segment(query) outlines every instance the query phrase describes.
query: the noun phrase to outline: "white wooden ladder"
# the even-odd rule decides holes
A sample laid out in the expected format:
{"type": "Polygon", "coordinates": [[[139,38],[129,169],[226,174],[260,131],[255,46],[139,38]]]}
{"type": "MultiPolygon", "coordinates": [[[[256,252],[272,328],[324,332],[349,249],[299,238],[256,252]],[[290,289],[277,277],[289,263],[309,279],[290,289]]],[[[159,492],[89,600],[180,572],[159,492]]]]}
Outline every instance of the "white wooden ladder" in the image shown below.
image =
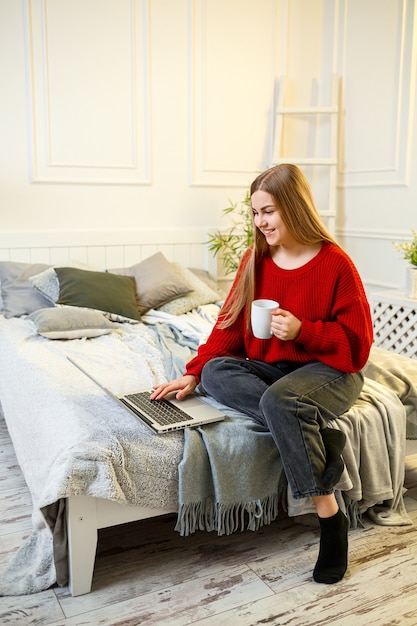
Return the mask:
{"type": "MultiPolygon", "coordinates": [[[[331,233],[335,234],[335,224],[337,204],[337,176],[338,154],[338,125],[339,117],[338,94],[338,77],[333,75],[331,87],[331,101],[330,105],[294,106],[285,106],[285,77],[281,78],[279,82],[279,94],[277,106],[275,112],[275,124],[272,165],[283,163],[293,163],[302,166],[321,167],[326,172],[327,180],[326,185],[327,189],[326,198],[319,204],[318,209],[331,233]],[[313,150],[307,148],[304,156],[296,157],[284,156],[282,144],[285,115],[309,120],[317,129],[319,116],[322,121],[325,115],[330,125],[329,134],[328,154],[319,157],[307,154],[313,150]]],[[[312,184],[313,195],[317,198],[312,184]]]]}

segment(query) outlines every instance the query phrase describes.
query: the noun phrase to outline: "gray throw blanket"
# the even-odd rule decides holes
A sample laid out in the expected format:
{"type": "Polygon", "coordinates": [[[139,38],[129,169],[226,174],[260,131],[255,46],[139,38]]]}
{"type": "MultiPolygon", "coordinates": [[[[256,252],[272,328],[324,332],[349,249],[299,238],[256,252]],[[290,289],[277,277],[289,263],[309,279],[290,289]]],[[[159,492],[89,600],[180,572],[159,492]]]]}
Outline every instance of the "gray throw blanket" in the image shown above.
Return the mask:
{"type": "MultiPolygon", "coordinates": [[[[228,417],[225,422],[198,429],[186,431],[184,453],[179,468],[179,511],[176,529],[185,536],[199,530],[215,531],[220,535],[246,529],[255,530],[264,524],[268,524],[277,518],[280,504],[292,517],[315,511],[311,499],[295,500],[287,489],[278,451],[269,432],[265,432],[256,421],[217,403],[212,398],[206,398],[210,403],[222,409],[228,417]]],[[[364,387],[358,400],[350,410],[329,425],[343,431],[348,436],[344,452],[345,469],[337,486],[339,501],[350,519],[351,528],[360,524],[362,512],[367,511],[375,522],[381,525],[410,525],[411,521],[406,512],[403,500],[405,437],[405,408],[393,392],[376,381],[365,379],[364,387]]]]}
{"type": "Polygon", "coordinates": [[[186,430],[183,459],[179,467],[179,510],[176,528],[181,534],[186,536],[198,530],[216,531],[219,535],[231,533],[246,528],[254,531],[264,524],[269,524],[277,517],[280,501],[286,494],[280,458],[272,438],[255,420],[210,400],[210,402],[224,411],[227,416],[225,421],[196,429],[186,430]]]}

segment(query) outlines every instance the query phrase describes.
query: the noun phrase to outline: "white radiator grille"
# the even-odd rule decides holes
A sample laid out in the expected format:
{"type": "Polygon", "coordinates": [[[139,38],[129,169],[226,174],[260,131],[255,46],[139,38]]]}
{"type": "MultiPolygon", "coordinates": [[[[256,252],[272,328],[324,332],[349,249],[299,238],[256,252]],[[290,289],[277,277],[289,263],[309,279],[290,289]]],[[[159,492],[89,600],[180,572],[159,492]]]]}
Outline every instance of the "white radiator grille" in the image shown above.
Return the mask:
{"type": "Polygon", "coordinates": [[[405,356],[417,359],[417,299],[414,305],[385,301],[382,299],[374,301],[374,342],[376,346],[401,354],[405,356]]]}

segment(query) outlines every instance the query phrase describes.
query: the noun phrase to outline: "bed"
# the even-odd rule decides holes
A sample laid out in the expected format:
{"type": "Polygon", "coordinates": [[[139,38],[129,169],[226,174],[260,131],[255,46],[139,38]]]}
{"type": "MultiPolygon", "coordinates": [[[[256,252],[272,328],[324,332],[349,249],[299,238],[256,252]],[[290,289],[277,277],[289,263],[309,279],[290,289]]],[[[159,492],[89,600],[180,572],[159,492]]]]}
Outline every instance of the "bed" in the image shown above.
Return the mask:
{"type": "MultiPolygon", "coordinates": [[[[311,502],[291,499],[272,438],[247,417],[223,406],[225,422],[157,437],[69,362],[67,356],[75,358],[116,394],[144,389],[180,374],[215,322],[224,295],[210,277],[203,235],[185,234],[157,245],[143,234],[133,242],[114,244],[69,245],[54,237],[54,246],[46,246],[41,236],[37,245],[9,247],[0,260],[1,303],[0,328],[0,402],[15,451],[32,497],[33,509],[33,531],[0,574],[0,594],[8,595],[38,592],[55,584],[68,585],[73,596],[91,591],[98,529],[167,513],[177,513],[176,529],[185,537],[199,530],[228,534],[246,529],[255,530],[275,520],[281,512],[295,517],[312,512],[311,502]]],[[[345,470],[337,487],[338,500],[355,526],[365,512],[378,525],[410,525],[403,501],[405,439],[417,437],[417,362],[375,347],[365,370],[365,386],[354,407],[331,425],[346,432],[345,470]]],[[[202,397],[204,401],[219,406],[212,398],[202,397]]]]}

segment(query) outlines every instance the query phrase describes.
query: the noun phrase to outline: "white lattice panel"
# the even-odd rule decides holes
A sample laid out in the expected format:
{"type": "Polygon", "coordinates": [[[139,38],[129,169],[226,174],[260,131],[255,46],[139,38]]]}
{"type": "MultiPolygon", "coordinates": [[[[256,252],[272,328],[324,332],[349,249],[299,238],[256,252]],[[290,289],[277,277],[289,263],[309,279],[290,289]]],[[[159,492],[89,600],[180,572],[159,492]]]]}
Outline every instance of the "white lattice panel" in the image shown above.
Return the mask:
{"type": "Polygon", "coordinates": [[[390,294],[374,294],[373,314],[374,322],[374,342],[376,346],[401,354],[405,356],[417,359],[417,300],[411,300],[407,298],[390,294]]]}

